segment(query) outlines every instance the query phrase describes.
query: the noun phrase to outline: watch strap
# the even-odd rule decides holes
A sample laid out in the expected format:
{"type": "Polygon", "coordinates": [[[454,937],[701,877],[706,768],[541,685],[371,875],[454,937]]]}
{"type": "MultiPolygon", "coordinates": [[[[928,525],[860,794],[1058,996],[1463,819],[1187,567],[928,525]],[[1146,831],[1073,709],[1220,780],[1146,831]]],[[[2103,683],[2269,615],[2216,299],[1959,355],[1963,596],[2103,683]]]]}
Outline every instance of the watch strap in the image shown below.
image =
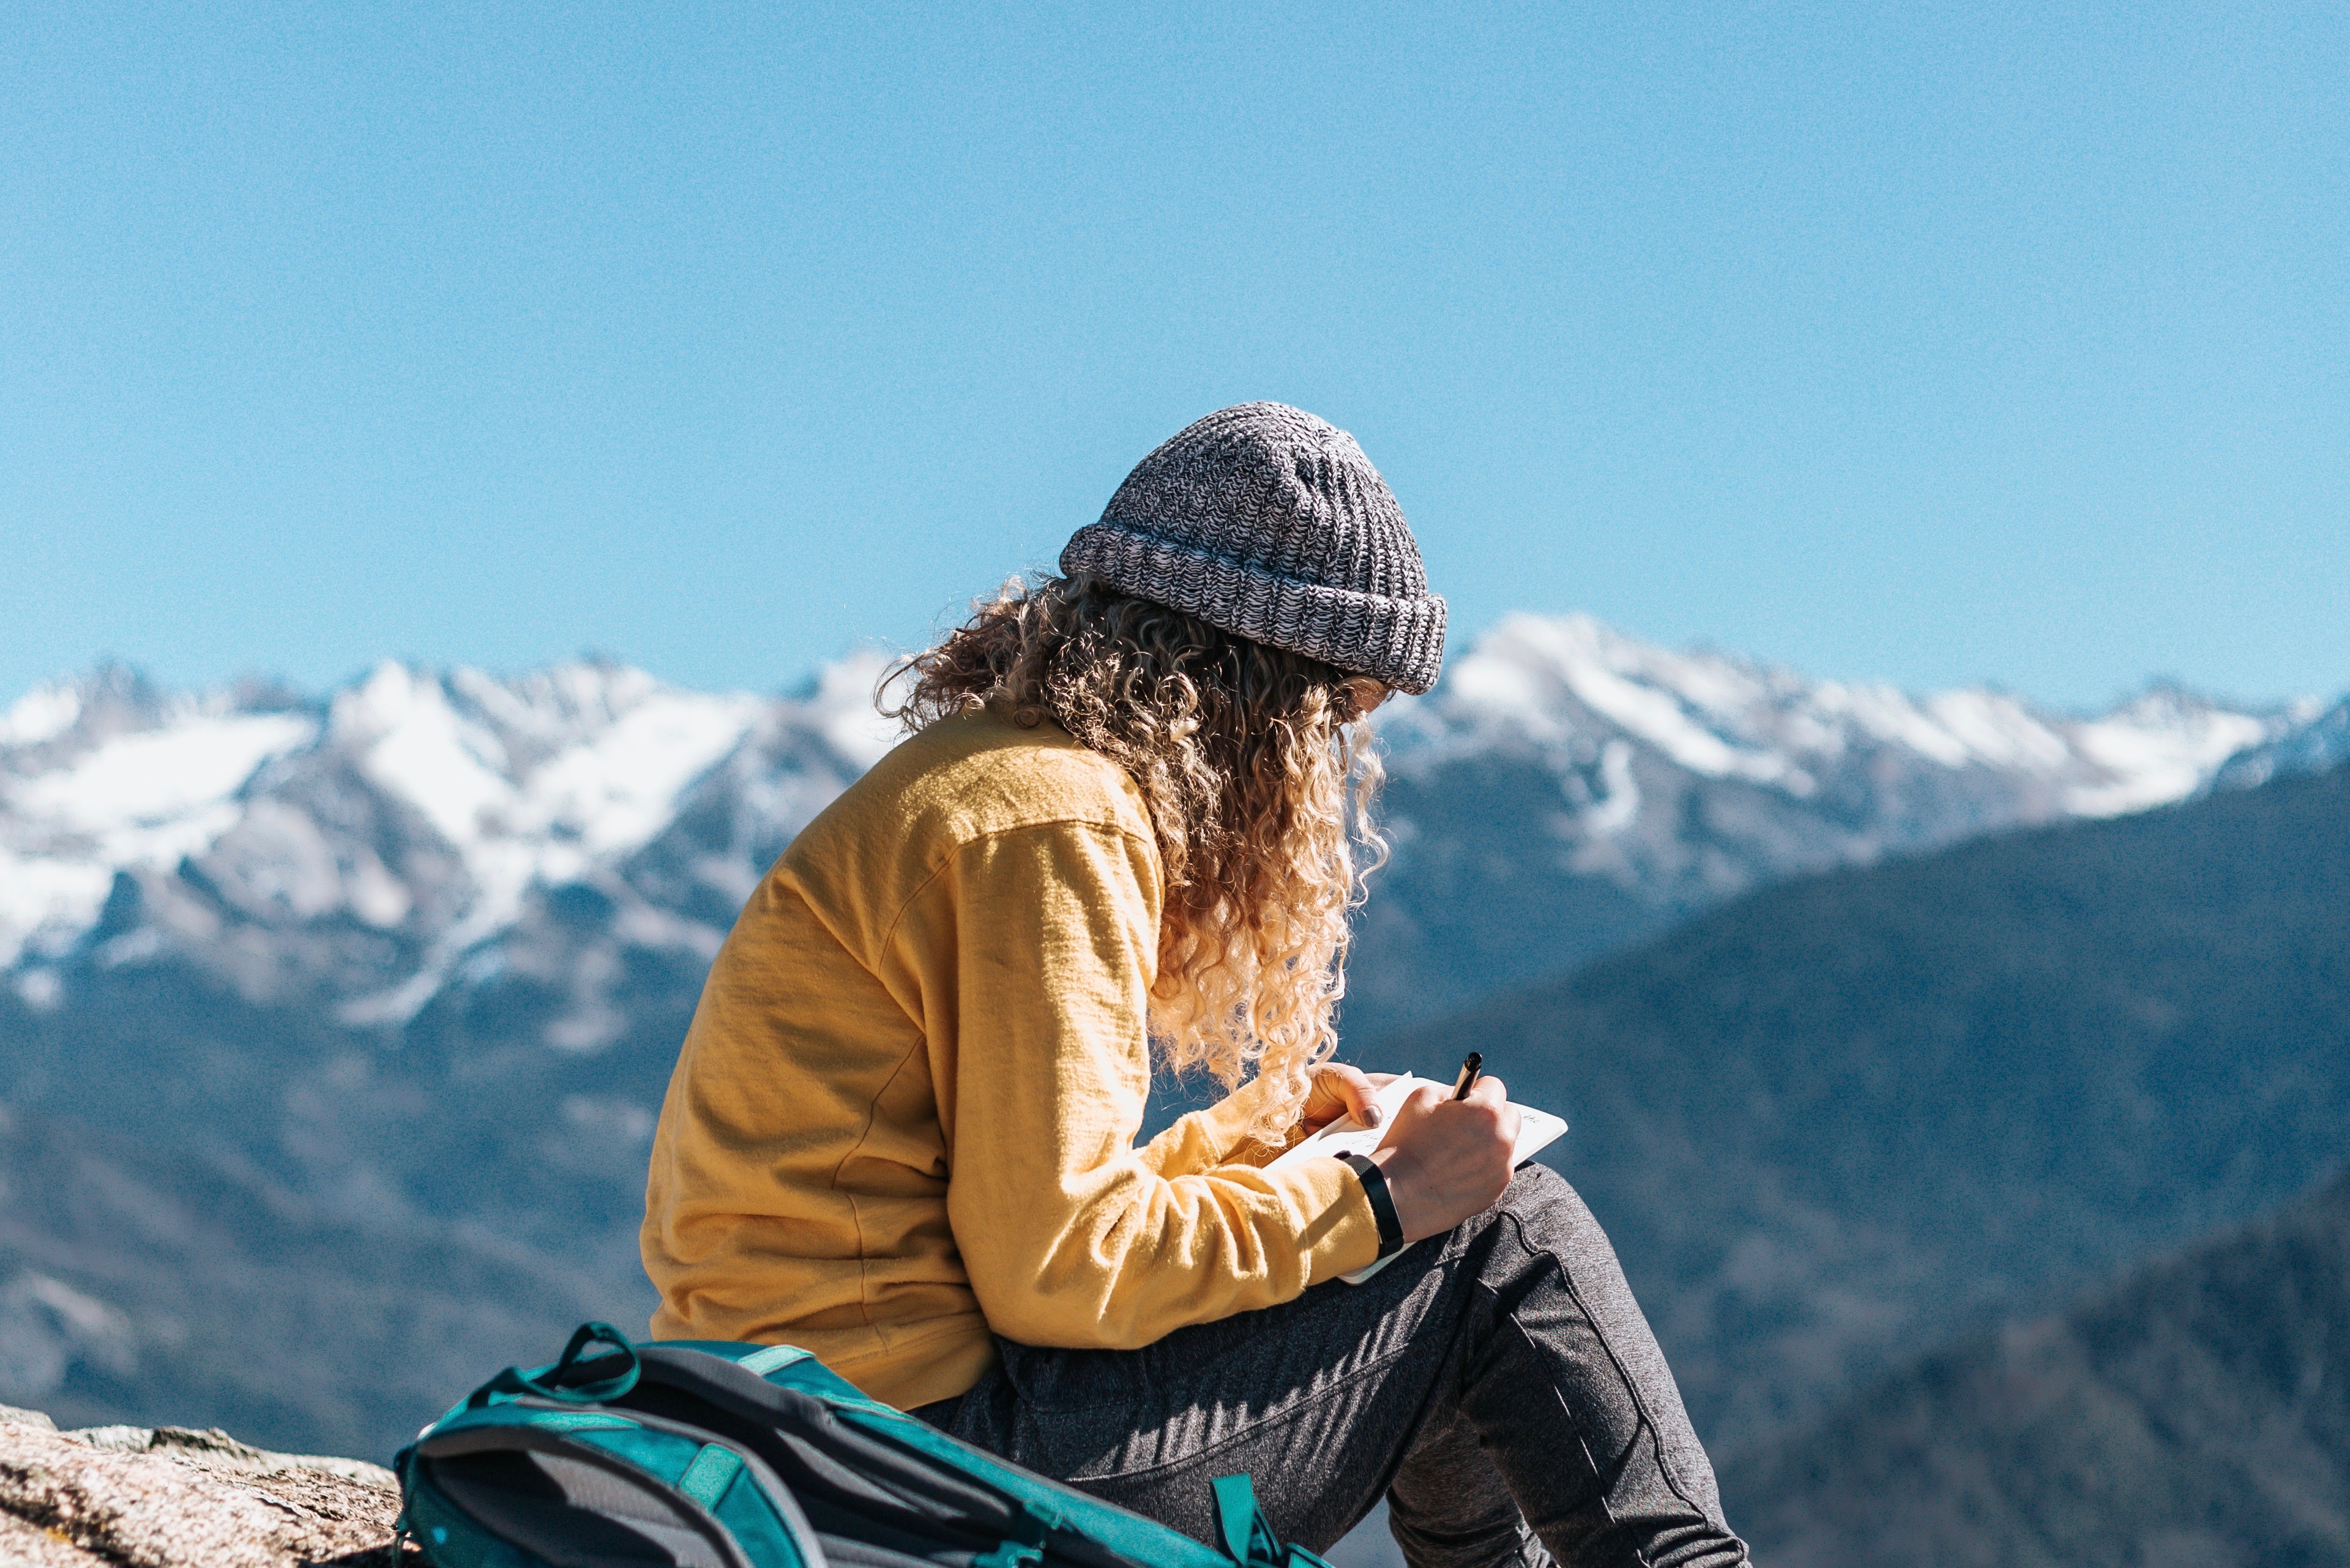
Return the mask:
{"type": "Polygon", "coordinates": [[[1378,1257],[1384,1259],[1401,1250],[1404,1243],[1402,1227],[1383,1172],[1375,1161],[1361,1154],[1348,1153],[1336,1157],[1354,1170],[1362,1186],[1377,1222],[1379,1242],[1378,1257]]]}

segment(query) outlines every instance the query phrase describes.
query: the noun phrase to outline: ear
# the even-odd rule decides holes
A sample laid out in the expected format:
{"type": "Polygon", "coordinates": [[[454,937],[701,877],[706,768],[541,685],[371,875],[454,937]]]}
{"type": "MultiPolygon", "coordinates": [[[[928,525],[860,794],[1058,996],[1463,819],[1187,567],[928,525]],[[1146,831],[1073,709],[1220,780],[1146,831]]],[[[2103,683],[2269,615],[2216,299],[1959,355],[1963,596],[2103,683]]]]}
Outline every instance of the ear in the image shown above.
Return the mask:
{"type": "Polygon", "coordinates": [[[1339,690],[1346,706],[1346,721],[1349,722],[1358,721],[1378,707],[1390,693],[1391,688],[1371,677],[1357,676],[1342,682],[1339,690]]]}

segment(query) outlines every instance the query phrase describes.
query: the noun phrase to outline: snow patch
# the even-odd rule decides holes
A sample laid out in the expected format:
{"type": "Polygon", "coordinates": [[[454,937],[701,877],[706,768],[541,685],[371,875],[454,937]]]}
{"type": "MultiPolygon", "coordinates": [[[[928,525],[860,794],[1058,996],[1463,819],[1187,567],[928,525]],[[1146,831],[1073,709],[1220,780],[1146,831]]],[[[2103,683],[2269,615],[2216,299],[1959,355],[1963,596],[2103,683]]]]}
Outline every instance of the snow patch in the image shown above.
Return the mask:
{"type": "Polygon", "coordinates": [[[816,726],[834,750],[859,770],[869,769],[905,738],[899,722],[884,717],[878,710],[875,694],[880,678],[894,659],[879,649],[861,649],[822,668],[809,706],[816,726]]]}
{"type": "Polygon", "coordinates": [[[171,870],[185,857],[203,855],[240,820],[237,795],[261,767],[314,740],[315,725],[298,715],[188,713],[160,728],[114,737],[53,770],[0,784],[0,966],[15,963],[29,946],[57,948],[96,921],[118,870],[171,870]]]}
{"type": "Polygon", "coordinates": [[[510,825],[527,832],[556,833],[576,840],[592,857],[606,858],[641,847],[670,824],[681,791],[741,742],[759,716],[762,703],[749,696],[714,697],[665,691],[647,696],[593,740],[567,748],[531,774],[508,809],[510,825]]]}
{"type": "Polygon", "coordinates": [[[35,690],[22,697],[0,716],[0,746],[37,744],[69,731],[83,711],[80,692],[69,684],[60,683],[35,690]]]}
{"type": "Polygon", "coordinates": [[[61,979],[53,970],[31,967],[14,977],[13,984],[20,998],[37,1012],[53,1010],[63,998],[64,988],[61,979]]]}
{"type": "Polygon", "coordinates": [[[441,682],[387,660],[361,686],[335,699],[329,725],[338,739],[360,740],[360,767],[372,781],[416,808],[450,844],[463,848],[480,842],[489,813],[513,797],[513,787],[503,775],[506,759],[496,736],[484,727],[467,723],[451,708],[441,682]]]}
{"type": "Polygon", "coordinates": [[[70,947],[80,933],[96,922],[113,883],[114,869],[100,862],[17,852],[0,846],[0,968],[15,964],[28,949],[57,957],[70,947]]]}
{"type": "Polygon", "coordinates": [[[1773,782],[1788,771],[1783,760],[1767,753],[1743,751],[1690,721],[1671,693],[1637,684],[1594,662],[1575,661],[1565,671],[1570,686],[1587,705],[1691,771],[1715,777],[1743,776],[1764,782],[1773,782]]]}
{"type": "Polygon", "coordinates": [[[1624,740],[1615,739],[1607,742],[1600,754],[1604,794],[1585,814],[1585,822],[1595,834],[1613,834],[1628,827],[1637,817],[1641,797],[1631,767],[1631,748],[1624,740]]]}
{"type": "Polygon", "coordinates": [[[2166,705],[2152,711],[2128,710],[2106,720],[2081,725],[2075,739],[2084,755],[2111,774],[2109,781],[2068,791],[2067,805],[2078,815],[2104,817],[2172,803],[2190,796],[2230,758],[2271,738],[2272,727],[2251,716],[2218,711],[2183,711],[2166,705]]]}
{"type": "Polygon", "coordinates": [[[120,736],[99,745],[60,770],[22,780],[10,792],[9,803],[16,812],[60,830],[89,834],[108,840],[113,847],[101,852],[120,864],[126,855],[136,855],[140,834],[199,815],[228,799],[264,763],[310,740],[314,730],[308,720],[289,714],[189,718],[164,729],[120,736]]]}
{"type": "Polygon", "coordinates": [[[1929,701],[1926,710],[1933,721],[1963,749],[1966,755],[1952,766],[1970,763],[2029,772],[2051,772],[2064,767],[2073,753],[2064,738],[2008,696],[1978,689],[1939,693],[1929,701]]]}

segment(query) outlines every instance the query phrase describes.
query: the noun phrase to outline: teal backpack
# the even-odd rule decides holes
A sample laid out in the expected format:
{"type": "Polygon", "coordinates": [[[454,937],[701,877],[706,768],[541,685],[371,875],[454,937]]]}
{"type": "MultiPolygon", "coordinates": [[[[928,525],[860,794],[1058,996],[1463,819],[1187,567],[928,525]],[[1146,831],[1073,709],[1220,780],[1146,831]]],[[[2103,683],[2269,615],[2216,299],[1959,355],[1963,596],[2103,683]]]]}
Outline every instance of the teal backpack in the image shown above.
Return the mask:
{"type": "Polygon", "coordinates": [[[1277,1541],[1244,1474],[1213,1481],[1222,1549],[995,1458],[867,1397],[794,1346],[692,1341],[633,1344],[607,1324],[581,1326],[556,1364],[503,1372],[428,1428],[395,1459],[405,1503],[399,1526],[435,1568],[602,1568],[602,1564],[690,1565],[693,1568],[1329,1568],[1320,1556],[1277,1541]]]}

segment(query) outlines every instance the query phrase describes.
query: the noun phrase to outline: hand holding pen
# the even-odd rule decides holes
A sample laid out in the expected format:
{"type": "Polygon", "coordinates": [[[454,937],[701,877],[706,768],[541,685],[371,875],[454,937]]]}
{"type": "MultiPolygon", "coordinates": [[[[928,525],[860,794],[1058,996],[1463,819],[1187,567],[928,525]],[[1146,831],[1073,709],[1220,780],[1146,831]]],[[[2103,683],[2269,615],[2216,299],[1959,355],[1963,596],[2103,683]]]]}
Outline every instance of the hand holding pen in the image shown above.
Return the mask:
{"type": "Polygon", "coordinates": [[[1465,1061],[1450,1096],[1436,1084],[1417,1091],[1404,1101],[1384,1142],[1371,1158],[1380,1166],[1407,1241],[1441,1232],[1491,1206],[1509,1185],[1520,1122],[1501,1079],[1482,1075],[1482,1056],[1474,1053],[1465,1061]]]}

